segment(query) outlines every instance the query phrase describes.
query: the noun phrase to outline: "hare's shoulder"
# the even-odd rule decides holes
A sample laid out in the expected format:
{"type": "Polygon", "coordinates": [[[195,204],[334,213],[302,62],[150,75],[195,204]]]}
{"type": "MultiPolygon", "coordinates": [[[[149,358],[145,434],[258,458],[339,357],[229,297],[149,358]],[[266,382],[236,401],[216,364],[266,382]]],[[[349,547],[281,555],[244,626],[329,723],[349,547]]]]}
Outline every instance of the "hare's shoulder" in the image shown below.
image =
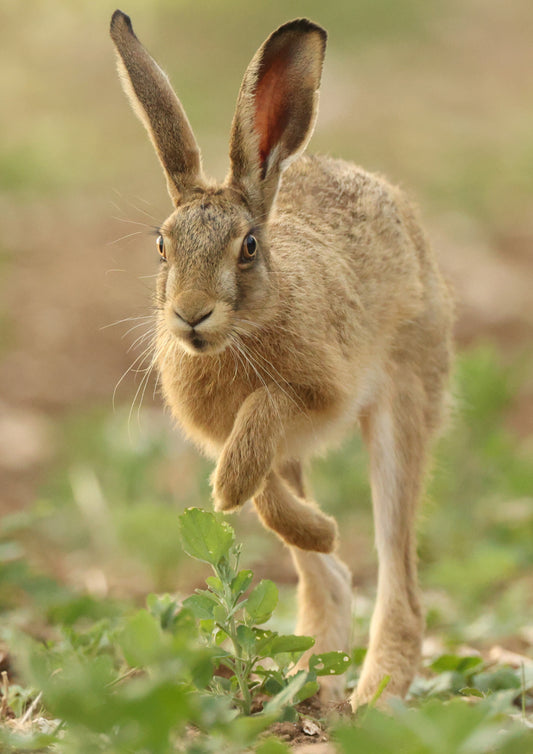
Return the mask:
{"type": "Polygon", "coordinates": [[[399,191],[396,187],[390,184],[380,175],[368,172],[356,164],[340,159],[317,155],[306,155],[294,160],[283,174],[277,203],[278,209],[294,212],[317,213],[323,216],[327,212],[351,214],[356,212],[370,219],[389,211],[395,212],[399,191]]]}

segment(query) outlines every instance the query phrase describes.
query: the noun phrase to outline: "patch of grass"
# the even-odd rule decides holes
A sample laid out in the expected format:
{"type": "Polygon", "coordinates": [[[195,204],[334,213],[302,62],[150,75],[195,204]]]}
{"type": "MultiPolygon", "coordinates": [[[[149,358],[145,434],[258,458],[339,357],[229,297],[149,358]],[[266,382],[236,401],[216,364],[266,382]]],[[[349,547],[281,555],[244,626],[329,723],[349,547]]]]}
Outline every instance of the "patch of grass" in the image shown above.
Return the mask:
{"type": "MultiPolygon", "coordinates": [[[[182,548],[192,557],[210,565],[213,575],[206,579],[207,589],[199,589],[181,602],[168,595],[149,595],[146,609],[112,614],[98,618],[85,611],[82,621],[66,622],[64,614],[56,614],[55,637],[40,643],[14,630],[3,629],[0,636],[9,645],[21,683],[9,683],[6,673],[2,676],[0,742],[7,753],[49,751],[57,754],[148,751],[154,754],[211,754],[217,751],[288,754],[289,748],[262,735],[277,720],[291,721],[297,729],[303,715],[299,704],[317,690],[317,676],[343,673],[349,665],[349,656],[334,652],[310,657],[309,670],[294,671],[296,661],[312,646],[313,638],[281,634],[263,627],[277,604],[277,588],[265,579],[254,586],[251,570],[237,570],[240,552],[230,525],[210,513],[190,508],[179,519],[182,548]]],[[[396,752],[400,740],[404,754],[488,754],[492,752],[529,752],[533,739],[526,725],[533,702],[533,661],[519,669],[486,663],[479,657],[448,654],[433,658],[424,677],[417,678],[411,690],[411,707],[396,701],[387,715],[372,708],[359,709],[354,720],[329,726],[341,752],[396,752]]],[[[324,730],[326,720],[313,721],[316,730],[324,730]]]]}
{"type": "Polygon", "coordinates": [[[295,705],[317,692],[317,676],[343,673],[349,665],[349,657],[340,651],[310,657],[309,670],[294,671],[297,660],[315,643],[311,637],[284,636],[261,626],[270,619],[277,602],[277,588],[266,579],[251,587],[253,575],[249,570],[238,570],[240,548],[235,546],[233,529],[226,523],[199,509],[189,509],[179,519],[182,546],[192,557],[210,565],[214,574],[207,581],[207,589],[197,591],[180,604],[168,595],[148,597],[148,608],[127,616],[93,620],[86,613],[84,629],[58,620],[59,638],[44,645],[12,632],[3,632],[16,656],[18,667],[29,687],[4,687],[3,708],[23,719],[28,704],[38,698],[49,729],[45,735],[28,726],[24,740],[12,725],[0,730],[0,742],[10,750],[36,751],[52,745],[58,752],[120,752],[146,750],[154,754],[178,751],[202,754],[220,750],[237,752],[253,744],[259,734],[278,719],[299,720],[295,705]]]}

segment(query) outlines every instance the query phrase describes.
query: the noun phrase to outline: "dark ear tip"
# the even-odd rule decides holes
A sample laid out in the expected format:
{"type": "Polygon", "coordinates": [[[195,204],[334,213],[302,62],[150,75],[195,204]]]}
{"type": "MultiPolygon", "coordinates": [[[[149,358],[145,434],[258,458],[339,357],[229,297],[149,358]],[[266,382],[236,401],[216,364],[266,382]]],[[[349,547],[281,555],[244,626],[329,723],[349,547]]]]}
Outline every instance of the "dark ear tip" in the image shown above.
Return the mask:
{"type": "Polygon", "coordinates": [[[131,21],[130,17],[121,11],[122,10],[117,9],[113,14],[111,20],[110,29],[112,33],[117,30],[121,25],[125,25],[129,32],[133,34],[133,30],[131,21]]]}
{"type": "Polygon", "coordinates": [[[324,45],[327,40],[327,31],[321,26],[306,18],[297,18],[282,25],[276,30],[275,34],[282,33],[289,31],[296,31],[302,33],[318,33],[324,45]]]}

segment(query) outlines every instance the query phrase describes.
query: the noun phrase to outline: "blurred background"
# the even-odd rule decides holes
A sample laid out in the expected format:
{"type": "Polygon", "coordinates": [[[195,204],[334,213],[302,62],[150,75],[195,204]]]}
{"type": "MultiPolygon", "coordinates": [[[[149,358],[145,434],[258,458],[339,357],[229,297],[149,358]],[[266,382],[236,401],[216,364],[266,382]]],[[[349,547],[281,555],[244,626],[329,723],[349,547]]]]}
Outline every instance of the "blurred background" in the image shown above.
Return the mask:
{"type": "MultiPolygon", "coordinates": [[[[107,24],[116,5],[106,0],[2,0],[0,15],[0,459],[0,609],[16,624],[77,620],[80,616],[105,612],[115,600],[142,602],[148,590],[189,590],[202,579],[180,552],[176,514],[188,505],[210,508],[209,465],[178,436],[150,380],[144,391],[143,335],[149,329],[151,293],[158,260],[151,231],[171,210],[158,160],[119,87],[107,24]]],[[[421,574],[431,636],[442,642],[505,642],[508,647],[531,653],[533,593],[533,61],[531,0],[442,0],[356,0],[250,3],[242,1],[130,0],[121,9],[130,14],[137,34],[170,75],[202,147],[206,173],[222,179],[227,168],[227,141],[236,96],[245,67],[260,43],[278,25],[295,16],[308,15],[330,31],[319,118],[310,150],[348,158],[401,184],[418,203],[434,248],[457,297],[455,411],[450,427],[440,444],[420,519],[421,574]]],[[[312,485],[324,509],[338,517],[344,537],[340,552],[353,570],[356,599],[355,640],[363,642],[374,591],[376,566],[365,452],[357,437],[313,467],[312,485]]],[[[260,530],[250,506],[232,520],[244,545],[242,559],[258,576],[274,578],[291,595],[295,579],[288,554],[272,535],[260,530]]]]}

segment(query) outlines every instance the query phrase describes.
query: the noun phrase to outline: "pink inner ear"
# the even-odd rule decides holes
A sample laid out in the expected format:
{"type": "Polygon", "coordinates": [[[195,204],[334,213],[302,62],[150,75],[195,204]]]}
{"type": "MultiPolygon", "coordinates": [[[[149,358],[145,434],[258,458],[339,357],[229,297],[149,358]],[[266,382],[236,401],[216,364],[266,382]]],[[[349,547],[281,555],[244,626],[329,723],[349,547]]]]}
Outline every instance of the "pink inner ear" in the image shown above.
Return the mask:
{"type": "Polygon", "coordinates": [[[272,150],[281,139],[289,119],[290,111],[290,89],[288,82],[289,54],[285,53],[277,56],[260,76],[255,95],[255,115],[254,126],[260,137],[259,148],[260,165],[264,173],[265,163],[272,150]]]}

